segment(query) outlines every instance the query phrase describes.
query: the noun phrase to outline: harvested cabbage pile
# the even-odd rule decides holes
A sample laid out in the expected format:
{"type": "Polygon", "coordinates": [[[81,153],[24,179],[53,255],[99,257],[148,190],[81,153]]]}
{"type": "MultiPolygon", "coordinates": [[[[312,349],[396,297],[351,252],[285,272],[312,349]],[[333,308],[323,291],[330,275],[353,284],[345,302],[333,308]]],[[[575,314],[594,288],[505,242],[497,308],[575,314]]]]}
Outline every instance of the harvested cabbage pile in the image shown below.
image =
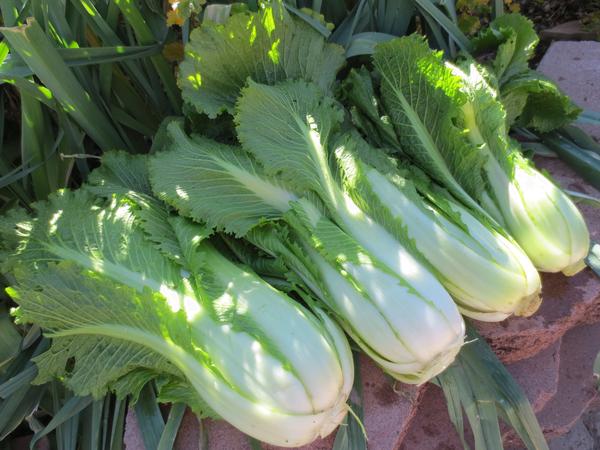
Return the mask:
{"type": "Polygon", "coordinates": [[[154,380],[160,401],[188,403],[199,417],[220,417],[254,438],[280,446],[299,446],[328,435],[346,418],[354,374],[351,344],[365,353],[389,375],[405,383],[422,384],[439,375],[453,362],[465,342],[464,317],[491,322],[534,314],[542,301],[539,271],[578,273],[589,248],[589,234],[581,214],[563,191],[533,167],[507,132],[512,122],[541,128],[555,126],[534,112],[544,88],[562,105],[561,118],[577,115],[555,88],[533,78],[519,49],[517,19],[508,16],[479,38],[480,49],[499,45],[497,60],[489,68],[464,55],[454,62],[445,61],[421,36],[413,35],[378,44],[368,66],[346,71],[343,47],[330,43],[309,24],[290,15],[281,2],[264,3],[257,13],[242,10],[221,24],[206,21],[192,32],[179,72],[185,115],[165,119],[147,157],[109,151],[82,189],[62,191],[35,205],[34,212],[14,211],[2,219],[3,270],[10,279],[9,294],[19,306],[15,314],[20,322],[38,324],[52,340],[51,348],[35,358],[40,383],[57,377],[78,395],[101,395],[109,391],[136,397],[147,382],[154,380]]]}

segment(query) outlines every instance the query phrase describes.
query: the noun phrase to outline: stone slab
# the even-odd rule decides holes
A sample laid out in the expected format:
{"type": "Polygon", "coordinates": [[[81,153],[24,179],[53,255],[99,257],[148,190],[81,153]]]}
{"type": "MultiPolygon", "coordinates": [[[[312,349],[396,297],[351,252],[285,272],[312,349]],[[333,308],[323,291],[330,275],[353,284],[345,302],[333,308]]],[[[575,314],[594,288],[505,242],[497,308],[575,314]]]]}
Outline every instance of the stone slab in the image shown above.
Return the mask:
{"type": "MultiPolygon", "coordinates": [[[[576,442],[588,442],[593,433],[586,427],[587,432],[583,433],[579,425],[584,414],[591,410],[590,405],[599,404],[599,398],[592,372],[592,365],[596,354],[600,349],[600,323],[592,325],[580,326],[570,331],[557,343],[532,358],[506,366],[525,392],[536,413],[544,434],[555,450],[566,450],[576,442]]],[[[431,386],[426,392],[417,414],[399,450],[462,450],[462,445],[448,415],[443,394],[439,388],[431,386]]],[[[503,433],[506,449],[511,450],[524,450],[524,446],[512,430],[507,430],[503,433]]],[[[592,450],[592,447],[571,447],[578,450],[592,450]]],[[[600,417],[600,414],[596,412],[592,418],[600,417]]]]}
{"type": "Polygon", "coordinates": [[[546,435],[550,437],[562,435],[569,431],[587,409],[592,402],[598,399],[598,392],[595,386],[595,380],[593,376],[593,363],[597,354],[600,350],[600,322],[596,324],[578,327],[572,330],[562,338],[561,359],[558,387],[557,393],[551,401],[547,403],[538,416],[540,422],[546,435]]]}
{"type": "MultiPolygon", "coordinates": [[[[538,420],[547,439],[553,449],[560,449],[560,445],[566,445],[563,449],[567,449],[577,440],[586,440],[586,435],[578,428],[584,416],[599,400],[598,392],[595,387],[595,381],[592,370],[593,361],[600,348],[600,322],[596,324],[578,327],[568,332],[561,340],[560,363],[556,393],[537,414],[538,420]]],[[[504,435],[508,450],[525,450],[525,448],[512,430],[504,435]]],[[[587,447],[574,447],[583,450],[587,447]]]]}
{"type": "Polygon", "coordinates": [[[566,434],[558,437],[549,441],[549,450],[594,450],[594,441],[584,423],[580,421],[566,434]]]}
{"type": "Polygon", "coordinates": [[[547,404],[554,398],[558,390],[560,364],[561,362],[561,348],[562,340],[559,340],[549,347],[531,358],[514,363],[507,366],[509,371],[526,394],[535,413],[542,411],[547,404]]]}
{"type": "MultiPolygon", "coordinates": [[[[576,104],[585,109],[600,111],[600,42],[592,41],[557,41],[552,43],[537,69],[560,85],[562,90],[571,97],[576,104]]],[[[600,139],[600,126],[582,125],[581,127],[597,138],[600,139]]]]}
{"type": "Polygon", "coordinates": [[[540,38],[548,40],[577,41],[592,41],[597,39],[598,35],[596,32],[587,30],[585,28],[581,21],[577,20],[566,22],[544,30],[540,31],[540,38]]]}
{"type": "MultiPolygon", "coordinates": [[[[425,393],[423,401],[419,406],[419,410],[399,448],[401,450],[462,450],[463,448],[455,428],[450,421],[444,396],[440,388],[431,385],[425,393]]],[[[561,340],[533,357],[507,366],[509,371],[526,394],[535,412],[541,411],[548,402],[556,395],[558,388],[561,340]]],[[[469,440],[471,438],[467,425],[465,430],[469,440]]]]}

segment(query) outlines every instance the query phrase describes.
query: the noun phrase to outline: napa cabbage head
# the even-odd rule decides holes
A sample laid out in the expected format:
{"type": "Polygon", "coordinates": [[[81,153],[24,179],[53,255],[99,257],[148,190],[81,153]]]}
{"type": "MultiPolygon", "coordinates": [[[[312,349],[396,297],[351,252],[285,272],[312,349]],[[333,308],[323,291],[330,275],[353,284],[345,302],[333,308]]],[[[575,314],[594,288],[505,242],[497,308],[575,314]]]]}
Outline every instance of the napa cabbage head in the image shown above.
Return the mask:
{"type": "Polygon", "coordinates": [[[487,189],[481,197],[482,204],[491,215],[508,230],[526,252],[539,270],[550,272],[562,272],[568,275],[573,275],[585,267],[584,259],[588,252],[590,243],[588,230],[581,213],[565,193],[553,182],[537,170],[522,155],[517,143],[509,139],[504,124],[505,113],[479,68],[473,63],[465,63],[461,69],[453,68],[462,80],[468,99],[461,107],[468,138],[487,157],[484,166],[487,189]]]}
{"type": "Polygon", "coordinates": [[[403,151],[422,169],[483,220],[493,218],[510,233],[539,270],[572,274],[583,268],[583,259],[588,251],[589,235],[582,217],[568,197],[527,162],[508,137],[503,108],[482,69],[467,59],[461,69],[443,60],[441,52],[432,51],[422,37],[413,35],[378,45],[374,57],[374,63],[381,77],[381,93],[385,109],[396,129],[403,151]]]}
{"type": "MultiPolygon", "coordinates": [[[[138,393],[144,384],[154,379],[159,389],[159,400],[189,403],[198,415],[223,418],[248,435],[272,444],[289,447],[303,445],[330,433],[343,419],[347,411],[346,401],[352,385],[353,367],[350,349],[342,331],[321,311],[310,312],[248,271],[228,260],[207,241],[207,228],[171,214],[150,197],[131,192],[100,198],[86,190],[73,192],[65,191],[36,206],[36,216],[15,224],[20,235],[19,245],[4,266],[10,266],[11,285],[8,292],[18,304],[17,316],[21,322],[38,324],[53,341],[49,350],[35,358],[39,373],[36,383],[58,378],[77,394],[99,396],[112,389],[121,395],[138,393]]],[[[110,182],[98,187],[103,193],[110,189],[110,182]]]]}

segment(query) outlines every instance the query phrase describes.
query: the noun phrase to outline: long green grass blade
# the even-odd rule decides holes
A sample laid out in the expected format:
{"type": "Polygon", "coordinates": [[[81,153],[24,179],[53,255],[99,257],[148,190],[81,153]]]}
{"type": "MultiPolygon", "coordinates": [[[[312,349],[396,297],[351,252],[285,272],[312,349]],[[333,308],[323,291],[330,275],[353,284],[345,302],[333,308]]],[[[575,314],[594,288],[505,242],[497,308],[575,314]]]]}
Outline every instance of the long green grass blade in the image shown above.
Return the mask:
{"type": "MultiPolygon", "coordinates": [[[[106,408],[108,414],[109,410],[112,414],[112,422],[110,436],[110,445],[109,450],[124,450],[124,444],[123,440],[125,424],[125,416],[127,407],[127,403],[123,400],[115,399],[114,407],[110,410],[106,408]]],[[[108,425],[105,426],[108,430],[108,425]]]]}
{"type": "Polygon", "coordinates": [[[37,368],[33,365],[29,365],[19,373],[13,376],[4,382],[0,386],[0,398],[6,400],[17,391],[23,387],[29,385],[34,379],[37,374],[37,368]]]}
{"type": "Polygon", "coordinates": [[[600,198],[581,192],[565,189],[564,188],[564,192],[568,194],[571,199],[577,203],[583,203],[600,209],[600,198]]]}
{"type": "Polygon", "coordinates": [[[152,384],[148,383],[142,390],[135,406],[135,412],[146,450],[157,450],[161,437],[165,427],[165,423],[163,419],[157,403],[156,398],[152,384]]]}
{"type": "Polygon", "coordinates": [[[161,436],[157,450],[172,450],[180,426],[186,409],[186,405],[177,403],[172,406],[163,432],[161,436]]]}
{"type": "Polygon", "coordinates": [[[130,115],[125,111],[117,107],[112,107],[111,110],[113,118],[118,122],[123,125],[138,132],[139,133],[144,136],[151,137],[153,136],[156,129],[152,127],[147,127],[144,123],[140,122],[135,118],[130,115]]]}
{"type": "Polygon", "coordinates": [[[13,85],[20,93],[24,92],[31,97],[42,103],[46,106],[52,109],[56,109],[57,105],[52,92],[47,88],[36,83],[30,79],[14,78],[0,78],[0,84],[6,83],[13,85]]]}
{"type": "Polygon", "coordinates": [[[467,329],[467,342],[452,365],[436,378],[435,382],[441,386],[447,399],[449,414],[461,438],[465,442],[463,434],[461,405],[469,421],[476,445],[476,449],[502,449],[503,445],[499,427],[499,416],[503,418],[518,434],[527,448],[531,450],[546,450],[548,446],[535,415],[525,394],[483,339],[469,323],[467,329]]]}
{"type": "Polygon", "coordinates": [[[453,53],[451,48],[448,44],[445,36],[440,25],[431,15],[426,12],[422,12],[422,15],[425,20],[427,26],[426,28],[429,41],[431,43],[435,46],[443,51],[447,58],[451,58],[455,56],[453,53]]]}
{"type": "Polygon", "coordinates": [[[502,0],[493,0],[493,4],[492,13],[493,14],[492,19],[494,19],[503,15],[504,13],[504,1],[502,0]]]}
{"type": "MultiPolygon", "coordinates": [[[[69,421],[75,417],[87,407],[92,404],[93,400],[90,396],[85,397],[73,396],[64,403],[53,416],[49,423],[44,428],[44,429],[34,435],[31,441],[30,446],[31,448],[35,448],[35,444],[41,439],[62,425],[68,424],[69,421]]],[[[70,441],[73,439],[67,439],[70,441]]]]}
{"type": "Polygon", "coordinates": [[[3,20],[4,26],[12,27],[18,24],[20,14],[18,1],[13,0],[0,0],[0,12],[3,20]]]}
{"type": "Polygon", "coordinates": [[[107,431],[102,428],[102,414],[104,406],[104,399],[96,400],[89,406],[84,409],[82,413],[82,423],[80,436],[81,436],[80,442],[81,450],[100,450],[101,441],[100,438],[101,434],[107,431]]]}
{"type": "Polygon", "coordinates": [[[29,19],[25,26],[14,28],[0,28],[2,32],[14,51],[18,52],[23,59],[37,76],[52,93],[62,106],[103,150],[108,150],[118,148],[124,148],[125,144],[106,115],[92,100],[89,94],[83,88],[75,76],[69,69],[62,60],[56,49],[51,43],[35,20],[29,19]]]}
{"type": "Polygon", "coordinates": [[[600,111],[584,110],[578,117],[575,122],[576,123],[583,124],[600,125],[600,111]]]}
{"type": "Polygon", "coordinates": [[[377,31],[395,35],[402,36],[406,34],[410,23],[415,12],[415,7],[412,0],[379,0],[376,11],[377,31]]]}
{"type": "Polygon", "coordinates": [[[434,21],[440,25],[449,35],[463,51],[469,52],[471,49],[471,44],[469,40],[453,21],[446,15],[434,4],[432,0],[413,0],[418,7],[418,8],[430,15],[434,21]]]}
{"type": "MultiPolygon", "coordinates": [[[[102,47],[74,48],[58,48],[57,51],[67,66],[72,67],[119,62],[131,59],[140,59],[160,53],[161,49],[161,45],[151,45],[147,46],[124,46],[102,47]]],[[[0,67],[0,77],[4,78],[21,77],[26,77],[34,74],[26,63],[19,57],[12,55],[8,58],[6,58],[0,67]]]]}
{"type": "MultiPolygon", "coordinates": [[[[566,125],[557,130],[558,133],[572,141],[576,145],[599,155],[600,157],[600,143],[596,142],[590,135],[583,130],[576,126],[572,125],[566,125]]],[[[600,120],[597,124],[600,125],[600,120]]]]}
{"type": "Polygon", "coordinates": [[[379,43],[388,41],[395,38],[396,36],[390,34],[377,32],[366,32],[353,35],[346,49],[346,57],[348,58],[361,55],[370,55],[374,53],[375,47],[379,43]]]}
{"type": "Polygon", "coordinates": [[[350,398],[350,407],[352,412],[348,414],[338,429],[332,449],[333,450],[367,450],[367,437],[362,423],[363,419],[363,404],[362,381],[360,375],[360,361],[358,352],[354,352],[354,359],[355,375],[353,387],[350,398]]]}
{"type": "Polygon", "coordinates": [[[0,441],[5,439],[8,435],[18,427],[20,423],[34,411],[46,389],[46,385],[38,386],[25,385],[7,399],[0,403],[0,441]]]}
{"type": "Polygon", "coordinates": [[[596,242],[592,242],[591,244],[589,253],[585,261],[587,265],[591,268],[598,277],[600,277],[600,244],[596,242]]]}
{"type": "MultiPolygon", "coordinates": [[[[103,98],[107,101],[109,100],[110,96],[112,80],[113,66],[112,64],[101,65],[99,71],[99,80],[100,88],[103,98]]],[[[105,22],[109,29],[113,30],[117,28],[120,13],[118,7],[114,2],[110,2],[107,9],[105,22]]]]}
{"type": "Polygon", "coordinates": [[[30,173],[32,187],[34,194],[37,199],[45,199],[49,193],[57,188],[49,171],[55,168],[44,164],[46,161],[46,155],[49,151],[48,147],[53,139],[50,135],[47,119],[42,108],[42,104],[35,99],[24,92],[20,92],[21,104],[21,159],[26,165],[30,165],[37,168],[30,173]]]}
{"type": "MultiPolygon", "coordinates": [[[[133,0],[114,0],[129,24],[133,29],[139,44],[144,45],[150,45],[155,44],[157,40],[148,24],[144,18],[136,4],[133,0]]],[[[152,63],[161,80],[164,89],[174,112],[179,113],[181,110],[181,96],[174,77],[172,69],[162,55],[156,55],[151,57],[152,63]]]]}
{"type": "Polygon", "coordinates": [[[19,346],[22,339],[9,314],[8,309],[1,305],[0,306],[0,373],[2,373],[3,368],[13,360],[19,352],[19,346]]]}
{"type": "MultiPolygon", "coordinates": [[[[117,46],[124,45],[123,41],[119,37],[116,32],[117,26],[119,22],[120,10],[115,2],[111,1],[108,5],[105,18],[102,16],[94,4],[86,0],[71,0],[71,5],[85,18],[86,22],[102,42],[103,45],[117,46]]],[[[165,109],[163,103],[167,101],[162,91],[157,91],[153,89],[146,75],[137,61],[130,61],[123,61],[123,67],[126,71],[134,83],[139,86],[141,91],[145,93],[152,102],[155,108],[160,109],[165,109]]],[[[101,87],[105,100],[109,97],[110,90],[109,88],[112,69],[101,69],[101,87]]]]}
{"type": "Polygon", "coordinates": [[[345,18],[334,30],[329,39],[331,41],[346,47],[348,46],[353,35],[364,31],[370,20],[371,15],[371,11],[368,5],[368,0],[361,0],[353,6],[353,8],[345,18]]]}
{"type": "Polygon", "coordinates": [[[552,132],[542,137],[542,142],[552,150],[581,176],[595,188],[600,189],[600,155],[592,149],[582,148],[564,135],[557,132],[552,132]]]}

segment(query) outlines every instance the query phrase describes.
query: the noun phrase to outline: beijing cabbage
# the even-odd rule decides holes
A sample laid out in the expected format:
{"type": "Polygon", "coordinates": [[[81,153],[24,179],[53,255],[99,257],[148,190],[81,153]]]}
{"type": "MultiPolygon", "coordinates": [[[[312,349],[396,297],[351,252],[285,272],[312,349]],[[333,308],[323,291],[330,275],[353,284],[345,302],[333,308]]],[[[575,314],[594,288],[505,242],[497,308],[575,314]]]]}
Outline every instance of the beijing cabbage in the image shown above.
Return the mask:
{"type": "MultiPolygon", "coordinates": [[[[353,362],[348,344],[340,329],[321,311],[310,312],[251,273],[228,260],[207,241],[207,229],[178,216],[170,216],[163,206],[148,196],[131,191],[101,199],[86,190],[65,191],[36,206],[36,217],[17,221],[22,242],[6,262],[14,278],[8,291],[19,305],[17,312],[20,321],[39,324],[53,341],[50,349],[35,359],[39,370],[38,383],[58,377],[78,395],[101,395],[109,389],[121,394],[137,393],[148,380],[156,379],[160,401],[184,401],[199,415],[221,417],[252,437],[280,446],[300,446],[330,433],[348,412],[346,403],[353,381],[353,362]]],[[[113,182],[125,157],[117,157],[106,155],[104,171],[113,157],[113,182]]],[[[145,178],[122,172],[129,187],[145,178]]],[[[104,193],[114,191],[109,177],[96,188],[104,193]]]]}
{"type": "Polygon", "coordinates": [[[570,276],[583,268],[589,245],[589,235],[581,214],[566,195],[555,185],[535,169],[520,153],[517,146],[507,135],[504,110],[480,69],[473,63],[467,60],[463,70],[442,61],[441,53],[432,51],[423,38],[413,35],[378,45],[374,57],[374,62],[381,79],[381,97],[386,112],[397,133],[403,152],[458,199],[478,214],[488,214],[509,231],[539,270],[551,272],[562,271],[570,276]]]}

